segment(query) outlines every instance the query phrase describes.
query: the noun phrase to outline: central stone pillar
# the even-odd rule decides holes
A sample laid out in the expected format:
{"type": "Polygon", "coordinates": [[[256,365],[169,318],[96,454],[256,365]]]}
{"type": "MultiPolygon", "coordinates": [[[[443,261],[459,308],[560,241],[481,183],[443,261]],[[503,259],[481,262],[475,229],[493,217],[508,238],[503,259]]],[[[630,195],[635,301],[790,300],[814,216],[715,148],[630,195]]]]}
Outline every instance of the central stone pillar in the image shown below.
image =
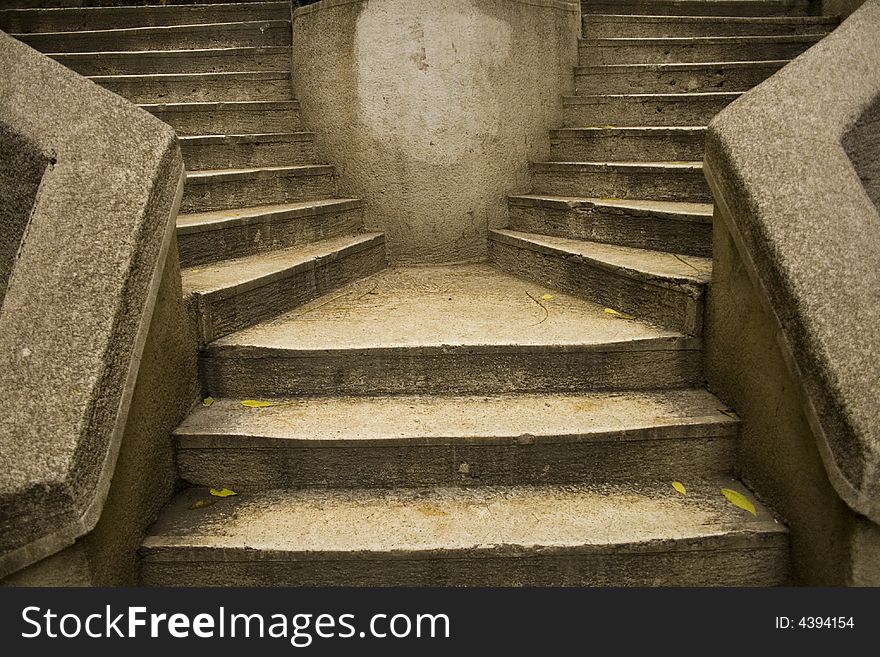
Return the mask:
{"type": "Polygon", "coordinates": [[[295,10],[293,28],[293,68],[297,98],[301,101],[304,125],[317,132],[319,153],[337,167],[341,192],[364,199],[367,228],[385,231],[390,261],[435,263],[473,261],[486,257],[487,230],[506,224],[506,195],[529,189],[528,162],[548,157],[550,128],[561,126],[562,96],[572,91],[580,14],[578,3],[544,0],[327,0],[295,10]]]}

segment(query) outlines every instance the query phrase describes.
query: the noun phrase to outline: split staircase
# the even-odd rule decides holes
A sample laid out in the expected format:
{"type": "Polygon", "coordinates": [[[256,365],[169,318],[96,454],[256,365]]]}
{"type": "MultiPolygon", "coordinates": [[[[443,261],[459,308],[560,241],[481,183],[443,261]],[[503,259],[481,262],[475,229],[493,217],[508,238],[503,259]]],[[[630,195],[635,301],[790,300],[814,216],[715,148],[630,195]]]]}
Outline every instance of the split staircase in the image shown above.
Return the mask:
{"type": "Polygon", "coordinates": [[[290,86],[290,2],[149,3],[145,6],[63,7],[65,0],[45,0],[40,8],[0,10],[0,28],[170,123],[179,135],[188,175],[177,230],[184,289],[201,339],[200,366],[206,397],[176,431],[178,469],[187,486],[170,502],[142,545],[142,581],[148,585],[776,585],[787,582],[787,529],[735,477],[736,416],[703,387],[700,338],[703,301],[711,272],[712,199],[701,168],[705,127],[718,111],[823,37],[837,21],[808,14],[808,3],[797,0],[585,0],[575,96],[564,98],[565,125],[550,132],[552,161],[532,163],[532,190],[509,199],[510,228],[490,232],[490,262],[456,266],[386,267],[383,235],[364,232],[361,202],[338,195],[332,166],[319,164],[314,135],[303,126],[290,86]],[[753,502],[754,514],[728,501],[723,488],[753,502]]]}

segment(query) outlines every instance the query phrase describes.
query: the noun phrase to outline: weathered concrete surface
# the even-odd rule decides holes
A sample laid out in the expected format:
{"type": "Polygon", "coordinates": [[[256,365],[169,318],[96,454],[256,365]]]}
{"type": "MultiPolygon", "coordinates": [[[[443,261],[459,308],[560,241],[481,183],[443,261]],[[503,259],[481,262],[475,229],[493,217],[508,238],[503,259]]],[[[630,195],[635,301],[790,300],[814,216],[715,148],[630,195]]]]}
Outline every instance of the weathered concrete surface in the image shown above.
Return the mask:
{"type": "Polygon", "coordinates": [[[170,505],[143,545],[145,585],[372,585],[377,586],[524,585],[774,585],[786,583],[786,529],[760,504],[756,518],[728,503],[720,493],[722,486],[745,491],[738,483],[721,479],[694,485],[682,496],[665,482],[654,485],[503,487],[275,492],[226,498],[199,510],[189,508],[198,500],[213,501],[204,489],[188,489],[170,505]]]}
{"type": "Polygon", "coordinates": [[[55,161],[44,173],[0,315],[0,387],[4,401],[0,413],[3,440],[0,446],[0,530],[1,574],[7,574],[63,548],[96,525],[105,500],[131,406],[139,364],[173,230],[182,166],[174,133],[155,119],[5,35],[0,35],[0,54],[5,72],[0,95],[0,120],[29,140],[42,163],[55,161]]]}
{"type": "MultiPolygon", "coordinates": [[[[791,521],[799,580],[841,584],[879,559],[878,554],[851,550],[858,543],[850,538],[859,513],[876,522],[880,516],[880,419],[876,402],[880,369],[880,300],[878,211],[845,148],[848,130],[871,111],[879,90],[876,73],[880,65],[880,2],[870,1],[850,17],[837,31],[721,114],[708,130],[706,164],[718,207],[716,215],[716,281],[712,283],[707,348],[708,372],[721,397],[740,409],[747,421],[744,428],[743,474],[763,496],[791,521]]],[[[861,148],[876,148],[876,139],[859,140],[861,148]]]]}
{"type": "Polygon", "coordinates": [[[821,0],[821,13],[826,16],[840,16],[845,18],[851,14],[863,4],[865,3],[865,0],[821,0]]]}
{"type": "Polygon", "coordinates": [[[391,261],[442,262],[477,260],[485,257],[487,229],[505,224],[505,195],[528,186],[527,161],[547,159],[546,128],[561,122],[560,94],[572,87],[571,71],[577,60],[578,4],[551,0],[452,0],[440,3],[423,0],[326,0],[294,12],[294,84],[307,124],[319,134],[319,148],[337,168],[342,191],[364,198],[366,227],[386,232],[391,261]]]}

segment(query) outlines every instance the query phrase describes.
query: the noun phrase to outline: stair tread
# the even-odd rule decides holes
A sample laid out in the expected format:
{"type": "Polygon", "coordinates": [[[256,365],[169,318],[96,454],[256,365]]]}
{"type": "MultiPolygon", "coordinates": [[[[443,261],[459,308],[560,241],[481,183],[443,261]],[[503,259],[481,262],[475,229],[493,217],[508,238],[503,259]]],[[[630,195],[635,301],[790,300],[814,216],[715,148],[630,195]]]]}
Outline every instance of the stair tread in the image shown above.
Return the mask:
{"type": "Polygon", "coordinates": [[[313,266],[316,261],[325,258],[331,257],[345,250],[369,245],[382,237],[382,233],[359,233],[354,235],[345,235],[283,249],[259,253],[245,257],[221,261],[192,268],[183,269],[181,273],[185,292],[205,295],[214,294],[218,296],[259,286],[300,268],[313,266]]]}
{"type": "Polygon", "coordinates": [[[185,172],[187,180],[217,179],[244,177],[257,177],[274,173],[283,172],[321,173],[326,172],[332,172],[333,168],[331,165],[287,165],[283,166],[259,167],[220,169],[211,169],[185,172]]]}
{"type": "Polygon", "coordinates": [[[199,101],[164,103],[138,103],[137,106],[148,111],[167,110],[171,109],[176,111],[187,110],[195,111],[237,109],[269,110],[274,109],[293,109],[299,107],[299,100],[239,100],[237,101],[199,101]]]}
{"type": "Polygon", "coordinates": [[[267,205],[244,208],[185,214],[177,215],[177,230],[181,233],[194,233],[202,230],[215,229],[232,225],[242,225],[254,220],[270,215],[310,215],[322,210],[333,209],[342,210],[360,206],[360,200],[351,198],[334,198],[330,199],[313,200],[283,204],[267,205]]]}
{"type": "Polygon", "coordinates": [[[832,16],[816,16],[812,15],[790,16],[732,16],[710,15],[667,15],[645,14],[616,14],[588,13],[583,18],[593,21],[613,19],[618,22],[722,22],[739,23],[796,24],[822,24],[835,25],[838,19],[832,16]]]}
{"type": "Polygon", "coordinates": [[[563,97],[563,103],[583,103],[589,100],[593,101],[597,99],[614,98],[639,99],[647,100],[660,99],[671,99],[683,101],[691,99],[710,98],[731,98],[741,96],[744,92],[735,91],[731,92],[704,91],[702,92],[651,93],[626,93],[604,94],[587,94],[568,96],[563,97]]]}
{"type": "Polygon", "coordinates": [[[713,204],[709,203],[676,202],[670,201],[617,199],[609,199],[586,197],[574,197],[528,194],[511,196],[508,198],[515,201],[520,200],[525,202],[563,209],[574,208],[580,205],[591,205],[616,207],[639,211],[669,214],[681,214],[691,216],[700,217],[710,221],[713,215],[713,204]]]}
{"type": "Polygon", "coordinates": [[[663,436],[656,430],[671,427],[704,427],[711,424],[716,435],[735,435],[737,421],[719,410],[725,407],[713,394],[701,389],[613,393],[471,395],[413,395],[365,397],[324,397],[309,399],[273,399],[274,406],[256,409],[243,406],[239,399],[216,399],[210,407],[198,405],[174,432],[179,437],[178,448],[269,447],[282,443],[329,446],[475,443],[520,444],[542,438],[557,441],[584,439],[607,440],[645,439],[647,429],[652,439],[663,436]]]}
{"type": "Polygon", "coordinates": [[[122,57],[152,55],[160,55],[164,57],[195,57],[210,56],[220,54],[284,54],[290,52],[291,46],[241,46],[187,49],[151,50],[111,50],[64,52],[44,52],[49,57],[66,57],[70,56],[81,57],[90,57],[117,56],[122,57]]]}
{"type": "Polygon", "coordinates": [[[278,27],[290,24],[290,20],[274,19],[275,20],[238,21],[173,25],[150,26],[62,31],[56,31],[29,33],[15,33],[10,36],[26,41],[28,37],[49,37],[71,35],[85,36],[92,35],[104,35],[142,33],[163,33],[177,31],[207,30],[218,32],[231,26],[238,26],[251,27],[259,25],[278,27]]]}
{"type": "Polygon", "coordinates": [[[608,73],[655,71],[661,72],[666,71],[688,71],[721,68],[731,69],[736,68],[752,68],[764,66],[782,66],[792,61],[787,59],[779,59],[775,60],[750,60],[703,62],[674,62],[607,64],[580,66],[575,68],[576,74],[593,74],[597,75],[608,73]]]}
{"type": "Polygon", "coordinates": [[[737,481],[721,478],[704,482],[685,482],[688,495],[680,495],[666,482],[643,484],[478,487],[473,488],[313,490],[246,493],[219,500],[211,497],[206,489],[193,488],[182,491],[168,504],[142,544],[146,560],[174,558],[175,549],[205,548],[222,550],[236,560],[261,560],[270,555],[297,554],[314,558],[349,555],[362,558],[365,553],[382,553],[410,557],[421,552],[431,555],[475,549],[516,554],[522,550],[539,548],[566,550],[669,552],[681,541],[681,549],[715,548],[729,541],[743,547],[775,536],[782,546],[788,531],[765,506],[755,503],[756,517],[727,502],[720,489],[735,489],[753,500],[752,495],[737,481]],[[191,509],[197,500],[215,502],[203,508],[191,509]]]}
{"type": "Polygon", "coordinates": [[[692,36],[676,37],[672,36],[658,37],[592,37],[580,40],[580,46],[595,46],[620,45],[632,46],[649,45],[682,45],[691,44],[700,45],[766,43],[794,43],[813,42],[822,38],[828,33],[821,33],[770,35],[732,35],[692,36]]]}
{"type": "Polygon", "coordinates": [[[471,349],[524,348],[540,350],[589,347],[612,344],[616,350],[647,348],[656,343],[664,348],[687,347],[695,343],[681,334],[639,321],[621,321],[604,312],[601,305],[507,274],[485,263],[468,265],[389,268],[341,288],[285,315],[224,337],[208,345],[211,352],[231,349],[250,354],[285,352],[315,352],[415,348],[423,352],[464,347],[471,349]]]}
{"type": "Polygon", "coordinates": [[[200,144],[245,143],[256,143],[270,141],[310,141],[315,138],[315,133],[310,131],[296,131],[290,132],[251,133],[239,134],[211,134],[178,136],[181,145],[200,144]]]}
{"type": "Polygon", "coordinates": [[[601,267],[648,280],[673,284],[681,283],[702,285],[708,283],[711,277],[712,259],[693,256],[685,256],[664,252],[633,248],[569,238],[541,235],[508,230],[492,230],[492,234],[502,237],[506,241],[531,248],[537,248],[549,253],[566,257],[580,257],[588,260],[601,267]]]}
{"type": "Polygon", "coordinates": [[[644,135],[687,134],[691,133],[704,135],[707,131],[707,126],[619,126],[609,125],[562,128],[557,128],[550,131],[552,136],[576,136],[581,137],[589,135],[620,133],[626,135],[644,135]]]}
{"type": "Polygon", "coordinates": [[[543,161],[530,163],[532,170],[590,170],[594,171],[611,170],[620,170],[636,172],[650,172],[660,170],[678,170],[685,171],[702,170],[702,161],[690,161],[682,162],[660,161],[653,162],[647,161],[608,161],[586,162],[554,161],[543,161]]]}
{"type": "Polygon", "coordinates": [[[139,80],[150,81],[173,81],[196,80],[236,80],[240,79],[257,80],[287,79],[291,77],[290,71],[264,71],[233,71],[211,72],[174,73],[111,74],[107,75],[90,75],[85,77],[96,82],[121,80],[119,81],[135,81],[139,80]]]}

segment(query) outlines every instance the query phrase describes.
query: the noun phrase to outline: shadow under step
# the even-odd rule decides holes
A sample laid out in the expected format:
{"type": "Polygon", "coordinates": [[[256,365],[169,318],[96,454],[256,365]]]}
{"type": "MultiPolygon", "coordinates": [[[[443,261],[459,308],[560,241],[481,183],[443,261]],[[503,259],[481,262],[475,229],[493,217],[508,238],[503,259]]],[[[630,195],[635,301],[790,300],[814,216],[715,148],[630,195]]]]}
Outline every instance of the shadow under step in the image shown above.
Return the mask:
{"type": "Polygon", "coordinates": [[[583,36],[588,39],[597,38],[640,38],[742,36],[760,36],[798,34],[813,34],[832,31],[838,24],[837,17],[809,16],[779,17],[703,16],[667,16],[623,15],[615,14],[592,14],[583,16],[583,36]]]}
{"type": "Polygon", "coordinates": [[[788,62],[784,60],[762,61],[650,64],[613,64],[593,66],[581,66],[575,69],[576,94],[673,93],[677,92],[736,91],[747,91],[780,70],[788,62]]]}
{"type": "Polygon", "coordinates": [[[588,299],[629,316],[690,335],[701,334],[704,292],[711,275],[711,260],[694,256],[680,256],[675,254],[508,230],[490,230],[489,254],[491,262],[503,270],[588,299]]]}
{"type": "Polygon", "coordinates": [[[111,75],[171,74],[214,73],[246,71],[289,71],[291,52],[290,46],[266,46],[262,47],[216,48],[189,50],[178,50],[68,53],[48,53],[51,58],[84,76],[111,75]]]}
{"type": "Polygon", "coordinates": [[[30,34],[13,34],[14,37],[42,52],[60,53],[138,50],[179,50],[230,47],[291,46],[291,24],[289,20],[275,21],[256,21],[191,25],[80,31],[47,32],[30,34]]]}
{"type": "Polygon", "coordinates": [[[729,104],[741,96],[742,92],[710,92],[662,94],[612,94],[569,96],[563,98],[563,117],[564,127],[594,127],[607,125],[641,127],[649,126],[664,127],[676,126],[687,127],[706,127],[712,119],[729,104]]]}
{"type": "Polygon", "coordinates": [[[516,231],[571,238],[637,248],[710,258],[712,254],[712,228],[713,208],[712,204],[697,204],[644,200],[645,201],[530,195],[508,196],[509,228],[516,231]]]}
{"type": "Polygon", "coordinates": [[[149,586],[639,586],[766,586],[788,583],[788,531],[765,507],[756,503],[756,517],[729,503],[720,492],[725,487],[753,497],[739,482],[724,478],[697,483],[685,482],[689,494],[681,495],[666,482],[608,486],[567,486],[277,491],[213,499],[205,488],[185,489],[166,507],[141,546],[142,584],[149,586]]]}
{"type": "Polygon", "coordinates": [[[191,267],[215,261],[241,257],[359,232],[363,226],[362,204],[359,199],[333,199],[181,215],[177,219],[177,242],[182,267],[191,267]]]}
{"type": "Polygon", "coordinates": [[[293,100],[290,71],[238,71],[237,72],[92,76],[88,79],[136,104],[230,101],[284,101],[293,100]]]}
{"type": "Polygon", "coordinates": [[[290,2],[249,2],[243,3],[169,4],[146,6],[89,6],[49,7],[49,2],[39,1],[44,7],[0,10],[0,28],[7,32],[28,33],[62,31],[79,31],[200,24],[257,21],[290,20],[290,2]]]}
{"type": "Polygon", "coordinates": [[[579,62],[584,66],[628,64],[691,63],[778,60],[791,60],[822,39],[826,33],[791,35],[688,37],[600,38],[581,40],[579,46],[579,62]]]}
{"type": "Polygon", "coordinates": [[[703,389],[632,393],[590,393],[527,395],[328,397],[271,400],[272,406],[251,409],[235,399],[216,399],[210,407],[198,406],[175,431],[179,477],[196,486],[228,487],[238,492],[315,487],[367,487],[605,483],[618,481],[687,480],[731,473],[738,422],[721,412],[725,405],[703,389]]]}
{"type": "Polygon", "coordinates": [[[712,201],[712,195],[704,175],[701,162],[539,162],[530,164],[533,193],[563,196],[584,196],[619,199],[626,198],[703,203],[712,201]]]}
{"type": "Polygon", "coordinates": [[[179,136],[242,134],[291,132],[302,128],[299,102],[295,100],[289,101],[248,101],[143,104],[139,106],[173,127],[179,136]]]}
{"type": "Polygon", "coordinates": [[[189,213],[295,202],[331,198],[335,193],[335,175],[333,167],[328,165],[299,165],[255,168],[191,171],[187,173],[180,213],[189,213]]]}
{"type": "Polygon", "coordinates": [[[351,281],[373,273],[385,266],[384,234],[369,233],[336,237],[287,249],[267,252],[245,257],[182,270],[183,289],[190,307],[196,318],[200,341],[204,343],[280,314],[351,281]]]}
{"type": "Polygon", "coordinates": [[[280,317],[210,343],[202,354],[201,363],[206,387],[214,397],[251,399],[305,396],[413,394],[481,395],[520,392],[572,392],[694,387],[702,382],[700,340],[640,321],[621,321],[590,301],[512,276],[486,264],[391,268],[348,285],[280,317]]]}
{"type": "Polygon", "coordinates": [[[234,135],[205,135],[180,137],[179,141],[186,169],[192,171],[211,169],[268,167],[266,166],[314,164],[316,159],[315,148],[315,134],[310,132],[274,133],[234,135]]]}

